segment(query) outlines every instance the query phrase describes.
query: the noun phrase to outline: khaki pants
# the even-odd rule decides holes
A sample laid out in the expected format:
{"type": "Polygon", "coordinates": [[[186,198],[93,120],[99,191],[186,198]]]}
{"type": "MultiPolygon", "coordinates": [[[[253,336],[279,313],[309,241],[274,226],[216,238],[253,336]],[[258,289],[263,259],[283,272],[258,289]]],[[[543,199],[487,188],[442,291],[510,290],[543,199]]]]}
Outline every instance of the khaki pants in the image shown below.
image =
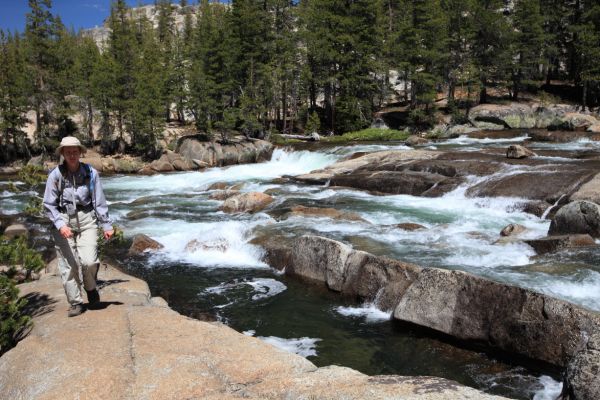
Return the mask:
{"type": "Polygon", "coordinates": [[[61,214],[62,218],[73,231],[73,237],[66,239],[61,236],[58,230],[53,230],[53,234],[58,258],[58,268],[69,304],[79,304],[83,303],[82,292],[81,288],[82,284],[87,291],[96,289],[96,274],[99,264],[97,249],[97,225],[95,215],[93,211],[87,212],[78,211],[79,224],[78,228],[77,220],[74,215],[70,218],[65,214],[61,214]]]}

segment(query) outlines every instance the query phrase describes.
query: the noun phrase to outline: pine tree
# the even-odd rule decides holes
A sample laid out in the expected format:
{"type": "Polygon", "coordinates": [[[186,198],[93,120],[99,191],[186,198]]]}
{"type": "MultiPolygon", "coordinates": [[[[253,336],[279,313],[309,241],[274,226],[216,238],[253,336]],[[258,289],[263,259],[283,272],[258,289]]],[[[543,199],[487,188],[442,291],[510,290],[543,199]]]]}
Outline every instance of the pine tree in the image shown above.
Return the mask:
{"type": "Polygon", "coordinates": [[[94,99],[97,88],[94,84],[94,75],[101,63],[101,56],[99,50],[94,41],[89,37],[82,36],[78,38],[73,69],[73,76],[75,83],[74,91],[79,96],[79,110],[84,116],[84,128],[88,144],[92,144],[95,138],[93,133],[94,117],[95,99],[94,99]]]}
{"type": "Polygon", "coordinates": [[[139,45],[140,52],[134,63],[133,88],[134,95],[131,101],[130,118],[128,128],[132,135],[132,143],[137,153],[153,160],[159,153],[158,141],[164,127],[164,112],[165,96],[163,84],[164,80],[164,67],[161,63],[161,57],[160,38],[145,18],[140,18],[137,23],[141,30],[141,41],[139,45]]]}
{"type": "Polygon", "coordinates": [[[26,115],[28,108],[27,94],[30,90],[29,78],[25,66],[25,57],[21,40],[18,35],[13,36],[0,30],[0,72],[0,146],[2,150],[0,154],[0,160],[6,162],[17,156],[29,155],[26,139],[26,134],[22,129],[27,122],[26,115]]]}
{"type": "Polygon", "coordinates": [[[542,62],[542,47],[545,40],[545,35],[543,29],[543,18],[540,9],[540,0],[518,0],[515,4],[513,20],[513,25],[516,31],[512,42],[513,52],[512,83],[513,81],[512,94],[512,98],[516,100],[521,89],[522,84],[524,80],[531,80],[539,78],[539,68],[542,62]]]}
{"type": "Polygon", "coordinates": [[[111,71],[113,76],[111,100],[111,105],[117,120],[117,126],[121,143],[124,141],[125,126],[127,122],[128,115],[131,110],[131,102],[134,96],[134,75],[135,61],[137,57],[137,42],[134,33],[131,21],[129,19],[127,6],[124,0],[117,0],[112,3],[109,21],[110,33],[107,51],[111,58],[111,71]]]}
{"type": "Polygon", "coordinates": [[[475,2],[475,6],[473,10],[473,19],[475,27],[475,36],[472,44],[474,63],[479,73],[480,89],[480,103],[486,103],[488,100],[487,89],[489,85],[496,83],[505,83],[510,68],[511,60],[508,45],[510,43],[512,31],[505,16],[503,15],[504,3],[502,0],[480,0],[475,2]]]}
{"type": "Polygon", "coordinates": [[[36,115],[36,137],[41,140],[49,135],[51,118],[50,110],[51,104],[50,83],[52,67],[56,64],[54,49],[55,32],[54,18],[50,11],[51,5],[51,0],[29,0],[30,12],[26,14],[25,36],[27,45],[28,66],[33,83],[32,93],[33,105],[36,115]]]}

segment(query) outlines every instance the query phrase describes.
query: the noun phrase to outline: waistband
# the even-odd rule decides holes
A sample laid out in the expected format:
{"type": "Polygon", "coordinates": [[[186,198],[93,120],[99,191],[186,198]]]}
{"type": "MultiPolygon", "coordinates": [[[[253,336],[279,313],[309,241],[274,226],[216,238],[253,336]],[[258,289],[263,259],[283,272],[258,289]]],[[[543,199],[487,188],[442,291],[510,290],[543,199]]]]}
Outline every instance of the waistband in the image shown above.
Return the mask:
{"type": "MultiPolygon", "coordinates": [[[[90,202],[90,204],[83,206],[85,205],[76,205],[76,211],[79,212],[89,212],[93,210],[93,206],[90,202]]],[[[66,208],[62,207],[60,207],[58,208],[59,212],[64,213],[66,214],[67,212],[66,208]]]]}

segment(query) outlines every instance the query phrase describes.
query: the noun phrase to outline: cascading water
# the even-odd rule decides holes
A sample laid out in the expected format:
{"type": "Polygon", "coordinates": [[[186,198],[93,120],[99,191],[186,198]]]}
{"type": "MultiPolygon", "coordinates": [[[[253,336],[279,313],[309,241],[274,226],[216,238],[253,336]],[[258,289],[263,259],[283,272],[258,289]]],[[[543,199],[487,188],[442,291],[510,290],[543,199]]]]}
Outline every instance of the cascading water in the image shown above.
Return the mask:
{"type": "MultiPolygon", "coordinates": [[[[389,322],[389,312],[383,312],[371,304],[349,304],[335,295],[289,279],[269,268],[262,260],[262,249],[251,242],[258,233],[287,236],[309,233],[320,234],[352,244],[356,248],[426,266],[463,270],[493,279],[535,289],[600,311],[600,274],[593,249],[537,258],[531,248],[521,243],[495,243],[502,228],[513,222],[527,227],[526,237],[534,238],[546,235],[549,222],[515,209],[519,198],[472,198],[465,195],[469,189],[485,180],[524,172],[528,167],[507,167],[495,175],[470,179],[468,183],[441,197],[427,198],[404,195],[375,196],[361,191],[322,186],[309,186],[272,180],[287,175],[298,175],[322,168],[353,152],[409,149],[401,144],[385,145],[371,144],[347,147],[330,147],[315,151],[289,151],[277,149],[270,162],[156,176],[116,176],[103,179],[112,214],[128,236],[144,232],[166,246],[147,260],[128,259],[125,269],[148,280],[154,294],[165,297],[175,309],[192,316],[208,312],[239,330],[308,356],[318,365],[341,364],[369,373],[441,375],[482,389],[515,397],[543,399],[560,389],[558,382],[518,367],[513,367],[398,327],[389,322]],[[217,182],[243,184],[242,191],[273,191],[275,199],[268,213],[230,215],[217,210],[221,202],[209,199],[209,186],[217,182]],[[296,205],[327,207],[357,213],[364,221],[331,220],[326,218],[294,216],[279,220],[277,211],[296,205]],[[409,232],[395,227],[404,221],[423,225],[426,229],[409,232]]],[[[528,140],[527,135],[507,140],[461,139],[435,145],[478,149],[528,140]]],[[[2,191],[0,212],[19,212],[14,195],[2,191]]]]}

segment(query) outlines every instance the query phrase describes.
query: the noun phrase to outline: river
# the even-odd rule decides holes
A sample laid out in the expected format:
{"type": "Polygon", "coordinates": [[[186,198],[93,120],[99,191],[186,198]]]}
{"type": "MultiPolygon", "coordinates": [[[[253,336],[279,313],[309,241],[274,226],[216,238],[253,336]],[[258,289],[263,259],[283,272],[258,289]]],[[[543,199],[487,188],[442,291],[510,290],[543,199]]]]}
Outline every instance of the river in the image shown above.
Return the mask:
{"type": "MultiPolygon", "coordinates": [[[[196,318],[215,318],[246,334],[256,336],[277,346],[307,357],[318,366],[334,364],[347,366],[369,374],[430,375],[445,377],[488,392],[521,399],[552,400],[560,391],[559,375],[535,365],[520,365],[499,355],[485,354],[476,349],[465,349],[429,333],[391,322],[389,310],[380,310],[369,304],[358,304],[320,288],[309,286],[269,268],[262,260],[263,250],[250,242],[258,233],[289,236],[311,233],[329,237],[352,245],[356,248],[424,266],[463,270],[495,280],[529,288],[567,300],[596,311],[600,310],[600,269],[596,261],[600,256],[597,248],[565,252],[539,257],[524,243],[495,244],[501,229],[512,222],[527,226],[526,238],[545,237],[550,222],[517,210],[518,198],[469,198],[465,194],[469,187],[489,178],[474,177],[465,185],[441,197],[426,198],[403,195],[378,196],[355,190],[296,184],[275,179],[284,176],[303,174],[326,166],[354,152],[409,149],[402,144],[388,143],[349,146],[323,146],[300,149],[276,149],[270,162],[190,172],[149,176],[111,176],[103,180],[112,215],[128,237],[144,232],[164,245],[164,249],[146,258],[125,258],[123,249],[114,250],[113,255],[121,259],[125,270],[146,280],[154,294],[165,298],[175,310],[196,318]],[[209,199],[209,185],[219,182],[242,185],[242,191],[269,191],[276,199],[265,213],[229,215],[217,210],[221,202],[209,199]],[[292,205],[330,207],[359,214],[365,221],[341,221],[322,218],[292,217],[284,220],[278,217],[292,205]],[[405,222],[419,223],[428,229],[410,232],[399,229],[394,225],[405,222]],[[186,251],[186,245],[193,239],[205,245],[194,251],[186,251]]],[[[465,137],[423,146],[431,150],[476,151],[486,148],[504,148],[509,143],[520,143],[528,139],[525,133],[511,137],[480,139],[465,137]]],[[[574,163],[579,152],[600,152],[596,143],[581,141],[560,144],[530,143],[528,147],[549,154],[540,157],[574,163]]],[[[22,198],[0,190],[1,213],[13,213],[19,210],[22,198]]],[[[499,174],[515,173],[509,166],[499,174]]]]}

